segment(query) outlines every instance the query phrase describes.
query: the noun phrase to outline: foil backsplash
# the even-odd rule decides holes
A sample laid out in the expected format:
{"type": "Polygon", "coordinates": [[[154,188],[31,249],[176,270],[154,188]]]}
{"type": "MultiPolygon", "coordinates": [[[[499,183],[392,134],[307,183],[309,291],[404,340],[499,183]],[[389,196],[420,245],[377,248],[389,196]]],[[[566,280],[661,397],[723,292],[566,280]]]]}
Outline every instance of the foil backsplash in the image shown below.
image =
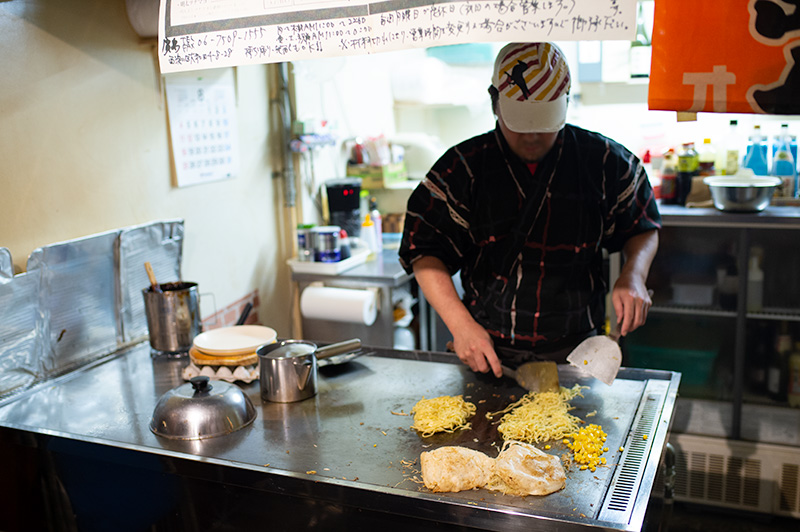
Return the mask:
{"type": "Polygon", "coordinates": [[[149,285],[144,263],[150,261],[159,282],[180,281],[184,224],[182,220],[168,220],[134,226],[49,245],[34,250],[28,258],[26,273],[14,275],[10,252],[0,247],[0,399],[94,361],[126,346],[146,339],[148,334],[142,293],[149,285]]]}

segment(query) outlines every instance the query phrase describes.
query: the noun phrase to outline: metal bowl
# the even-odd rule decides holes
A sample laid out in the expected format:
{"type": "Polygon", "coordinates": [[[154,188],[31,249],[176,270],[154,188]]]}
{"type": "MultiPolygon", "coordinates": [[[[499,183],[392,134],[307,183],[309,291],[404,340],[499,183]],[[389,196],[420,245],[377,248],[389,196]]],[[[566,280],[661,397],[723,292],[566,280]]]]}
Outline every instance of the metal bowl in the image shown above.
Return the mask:
{"type": "Polygon", "coordinates": [[[709,186],[714,206],[719,210],[729,212],[758,212],[763,210],[769,205],[776,187],[782,182],[779,178],[768,176],[746,176],[734,175],[730,176],[710,176],[703,179],[704,183],[709,186]]]}
{"type": "Polygon", "coordinates": [[[256,417],[256,410],[251,400],[235,385],[223,381],[211,380],[205,376],[193,377],[189,382],[171,390],[162,395],[155,408],[150,424],[150,430],[157,435],[170,439],[185,440],[196,440],[229,434],[251,424],[256,417]]]}

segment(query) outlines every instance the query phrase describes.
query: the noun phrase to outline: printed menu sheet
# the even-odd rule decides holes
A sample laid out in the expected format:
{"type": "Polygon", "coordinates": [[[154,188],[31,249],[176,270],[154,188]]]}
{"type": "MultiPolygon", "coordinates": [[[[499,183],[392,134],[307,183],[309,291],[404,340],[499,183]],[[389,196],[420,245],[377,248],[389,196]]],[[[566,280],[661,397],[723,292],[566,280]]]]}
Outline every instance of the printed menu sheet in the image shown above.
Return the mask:
{"type": "Polygon", "coordinates": [[[405,49],[477,42],[491,42],[589,40],[631,40],[635,35],[636,0],[391,0],[372,2],[358,0],[161,0],[159,14],[159,60],[162,73],[241,65],[280,62],[334,56],[365,54],[405,49]]]}
{"type": "Polygon", "coordinates": [[[165,80],[172,149],[176,174],[176,182],[179,187],[232,178],[239,173],[239,153],[235,89],[233,69],[229,68],[193,74],[170,74],[165,80]]]}

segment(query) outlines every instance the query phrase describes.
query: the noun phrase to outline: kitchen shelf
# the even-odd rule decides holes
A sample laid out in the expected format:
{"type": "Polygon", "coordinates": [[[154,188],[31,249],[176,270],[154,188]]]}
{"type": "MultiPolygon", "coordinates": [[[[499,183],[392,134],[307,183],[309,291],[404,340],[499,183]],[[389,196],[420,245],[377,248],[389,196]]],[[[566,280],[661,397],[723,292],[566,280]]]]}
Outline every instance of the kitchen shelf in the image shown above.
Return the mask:
{"type": "MultiPolygon", "coordinates": [[[[730,318],[736,318],[738,313],[734,310],[727,310],[717,307],[703,307],[680,305],[654,303],[649,312],[657,314],[669,314],[699,316],[730,318]]],[[[746,319],[800,322],[800,310],[790,309],[777,309],[771,310],[767,309],[762,311],[746,313],[746,319]]]]}

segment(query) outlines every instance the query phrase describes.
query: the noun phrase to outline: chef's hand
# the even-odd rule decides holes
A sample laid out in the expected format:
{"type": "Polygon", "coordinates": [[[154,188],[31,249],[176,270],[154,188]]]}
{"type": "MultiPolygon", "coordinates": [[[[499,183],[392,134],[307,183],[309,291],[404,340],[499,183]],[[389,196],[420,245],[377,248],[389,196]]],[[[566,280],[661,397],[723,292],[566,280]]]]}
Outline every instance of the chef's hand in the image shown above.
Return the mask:
{"type": "Polygon", "coordinates": [[[623,247],[624,262],[612,292],[612,301],[617,317],[617,325],[621,335],[626,335],[645,323],[649,309],[652,305],[651,296],[646,287],[646,280],[650,266],[658,248],[658,232],[654,229],[633,236],[627,240],[623,247]]]}
{"type": "Polygon", "coordinates": [[[502,377],[501,363],[494,350],[491,338],[484,328],[474,321],[469,325],[458,329],[454,335],[454,342],[448,344],[448,348],[452,348],[462,362],[476,372],[486,373],[491,370],[497,378],[502,377]]]}
{"type": "Polygon", "coordinates": [[[647,289],[643,280],[635,275],[619,276],[612,292],[612,302],[617,318],[617,326],[621,336],[625,336],[645,323],[649,309],[652,305],[651,294],[647,289]]]}

